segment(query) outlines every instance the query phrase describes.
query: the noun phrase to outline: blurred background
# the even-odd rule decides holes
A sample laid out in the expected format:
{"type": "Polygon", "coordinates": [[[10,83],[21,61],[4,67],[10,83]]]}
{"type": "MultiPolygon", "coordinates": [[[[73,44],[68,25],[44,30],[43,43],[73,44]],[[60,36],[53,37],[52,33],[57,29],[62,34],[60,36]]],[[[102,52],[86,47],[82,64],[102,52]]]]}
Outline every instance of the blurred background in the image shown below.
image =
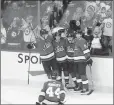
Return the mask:
{"type": "MultiPolygon", "coordinates": [[[[1,0],[1,10],[2,8],[1,15],[1,44],[2,50],[15,51],[28,51],[26,47],[27,43],[29,43],[32,39],[32,41],[36,40],[35,37],[39,33],[37,33],[40,28],[44,28],[48,30],[48,31],[58,26],[66,28],[65,29],[69,27],[69,24],[70,20],[75,20],[77,21],[81,19],[81,29],[83,32],[83,37],[88,41],[91,41],[88,43],[94,43],[94,39],[96,36],[97,38],[99,33],[101,33],[100,37],[101,39],[99,43],[97,44],[101,44],[103,51],[100,53],[92,53],[92,55],[94,55],[107,56],[112,55],[112,25],[112,15],[113,11],[112,7],[113,1],[107,0],[109,1],[92,0],[94,1],[83,1],[63,0],[59,1],[53,0],[30,1],[24,0],[19,1],[1,0]],[[90,40],[86,37],[87,35],[91,37],[90,40]],[[105,24],[105,27],[101,28],[103,23],[105,24]]],[[[35,52],[39,49],[36,49],[32,51],[35,52]]]]}

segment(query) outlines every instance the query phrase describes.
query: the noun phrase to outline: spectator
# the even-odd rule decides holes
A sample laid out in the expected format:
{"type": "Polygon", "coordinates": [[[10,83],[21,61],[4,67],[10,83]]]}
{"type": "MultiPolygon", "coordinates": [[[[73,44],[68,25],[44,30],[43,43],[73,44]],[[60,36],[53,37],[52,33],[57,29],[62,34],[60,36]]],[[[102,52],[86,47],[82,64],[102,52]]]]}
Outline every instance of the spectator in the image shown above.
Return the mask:
{"type": "Polygon", "coordinates": [[[89,50],[90,48],[92,39],[93,39],[92,31],[92,27],[85,27],[83,38],[87,41],[88,45],[89,50]]]}
{"type": "Polygon", "coordinates": [[[101,38],[101,33],[102,35],[100,27],[96,26],[93,32],[93,39],[91,43],[91,54],[94,55],[102,55],[102,51],[103,53],[102,49],[101,38]]]}
{"type": "Polygon", "coordinates": [[[6,42],[6,30],[3,25],[2,22],[2,18],[1,20],[1,44],[5,44],[6,42]]]}
{"type": "Polygon", "coordinates": [[[113,30],[112,32],[113,26],[112,13],[110,9],[107,11],[107,18],[103,20],[105,21],[101,22],[104,24],[102,24],[103,28],[103,38],[101,38],[105,41],[103,42],[104,44],[104,49],[109,51],[106,52],[110,52],[110,49],[112,52],[112,42],[111,44],[112,40],[112,36],[113,30]]]}

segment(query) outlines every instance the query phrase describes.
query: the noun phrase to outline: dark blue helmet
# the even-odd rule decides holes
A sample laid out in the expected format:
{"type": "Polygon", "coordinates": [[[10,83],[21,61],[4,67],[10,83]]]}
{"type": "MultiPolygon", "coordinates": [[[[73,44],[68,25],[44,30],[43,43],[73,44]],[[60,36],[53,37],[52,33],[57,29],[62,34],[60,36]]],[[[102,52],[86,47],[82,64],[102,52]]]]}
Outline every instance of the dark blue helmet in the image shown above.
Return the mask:
{"type": "Polygon", "coordinates": [[[56,79],[58,74],[57,71],[53,71],[51,77],[53,78],[51,79],[56,79]]]}
{"type": "Polygon", "coordinates": [[[75,37],[75,31],[71,29],[68,29],[67,33],[67,37],[75,37]]]}

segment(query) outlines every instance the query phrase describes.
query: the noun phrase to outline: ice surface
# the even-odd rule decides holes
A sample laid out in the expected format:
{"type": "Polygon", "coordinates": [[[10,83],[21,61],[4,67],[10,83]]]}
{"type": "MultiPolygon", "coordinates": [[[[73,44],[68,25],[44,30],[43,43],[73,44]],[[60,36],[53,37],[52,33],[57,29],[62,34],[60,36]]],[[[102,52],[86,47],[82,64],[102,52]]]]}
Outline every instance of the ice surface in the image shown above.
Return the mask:
{"type": "MultiPolygon", "coordinates": [[[[36,80],[35,82],[36,79],[31,79],[30,83],[28,86],[27,81],[15,79],[2,79],[1,82],[1,104],[35,104],[36,100],[37,102],[39,91],[40,93],[41,88],[43,85],[43,84],[47,79],[46,75],[44,74],[45,75],[40,75],[33,78],[37,78],[37,82],[36,80]]],[[[67,92],[66,103],[67,104],[113,104],[113,94],[111,89],[109,88],[103,87],[105,88],[96,88],[96,90],[90,95],[89,96],[85,95],[80,95],[79,93],[67,92]]]]}

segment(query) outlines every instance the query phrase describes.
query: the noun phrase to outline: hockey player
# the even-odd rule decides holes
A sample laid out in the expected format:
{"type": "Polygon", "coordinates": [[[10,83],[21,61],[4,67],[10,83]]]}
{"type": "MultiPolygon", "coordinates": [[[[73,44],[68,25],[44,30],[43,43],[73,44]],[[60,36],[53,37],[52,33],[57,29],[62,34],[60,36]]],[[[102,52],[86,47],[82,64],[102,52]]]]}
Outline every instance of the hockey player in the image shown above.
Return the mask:
{"type": "MultiPolygon", "coordinates": [[[[90,52],[88,48],[86,40],[82,38],[82,31],[80,30],[78,31],[77,31],[76,35],[75,44],[75,48],[74,59],[74,63],[75,61],[74,67],[76,71],[76,74],[79,74],[80,78],[81,81],[78,82],[77,80],[78,84],[78,88],[77,86],[74,90],[76,90],[74,91],[81,90],[81,93],[84,94],[87,92],[88,92],[88,80],[86,74],[86,64],[91,64],[92,66],[92,61],[90,57],[90,52]],[[81,85],[82,82],[82,87],[81,85]]],[[[78,76],[77,78],[79,78],[78,76]]]]}
{"type": "Polygon", "coordinates": [[[65,84],[68,84],[68,77],[69,75],[67,69],[67,63],[66,59],[67,61],[66,48],[66,39],[62,38],[61,36],[64,31],[62,33],[62,30],[59,30],[59,31],[55,33],[54,38],[56,40],[53,41],[54,51],[55,49],[55,54],[58,65],[59,72],[59,76],[58,80],[62,81],[62,76],[61,78],[62,70],[64,72],[64,76],[66,77],[64,77],[65,81],[65,84]]]}
{"type": "Polygon", "coordinates": [[[26,46],[30,49],[33,48],[37,48],[39,53],[40,53],[40,58],[42,62],[46,75],[47,74],[49,80],[51,77],[51,73],[53,70],[57,70],[57,65],[56,61],[53,47],[52,43],[53,37],[47,33],[49,32],[43,29],[40,31],[40,33],[41,35],[39,37],[37,43],[33,44],[28,44],[28,46],[26,46]]]}
{"type": "MultiPolygon", "coordinates": [[[[76,85],[77,85],[76,78],[76,72],[74,70],[74,54],[75,44],[74,35],[74,31],[70,29],[69,28],[68,32],[66,45],[67,47],[67,52],[66,50],[67,54],[67,59],[68,63],[67,61],[67,66],[69,74],[71,74],[73,80],[75,84],[76,85]]],[[[69,88],[68,84],[66,84],[66,87],[69,88]]]]}
{"type": "Polygon", "coordinates": [[[53,71],[55,72],[52,72],[52,80],[50,81],[45,82],[42,91],[41,89],[41,93],[38,98],[38,102],[36,102],[36,105],[46,105],[50,104],[57,105],[63,105],[63,103],[65,99],[65,93],[64,88],[61,82],[57,81],[56,80],[57,76],[57,72],[53,71]]]}

